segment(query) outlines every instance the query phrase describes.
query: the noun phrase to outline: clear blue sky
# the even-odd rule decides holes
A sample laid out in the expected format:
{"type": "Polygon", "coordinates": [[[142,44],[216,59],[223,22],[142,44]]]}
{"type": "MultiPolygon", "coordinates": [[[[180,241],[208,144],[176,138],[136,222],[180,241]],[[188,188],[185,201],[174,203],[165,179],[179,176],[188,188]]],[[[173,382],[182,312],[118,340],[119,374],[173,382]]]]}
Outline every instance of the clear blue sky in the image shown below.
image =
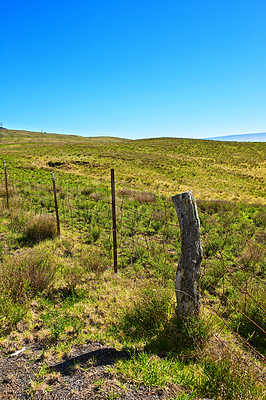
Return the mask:
{"type": "Polygon", "coordinates": [[[73,1],[49,0],[0,0],[0,120],[6,128],[77,134],[88,136],[106,135],[133,138],[172,136],[177,137],[202,137],[266,131],[266,0],[77,0],[73,1]]]}

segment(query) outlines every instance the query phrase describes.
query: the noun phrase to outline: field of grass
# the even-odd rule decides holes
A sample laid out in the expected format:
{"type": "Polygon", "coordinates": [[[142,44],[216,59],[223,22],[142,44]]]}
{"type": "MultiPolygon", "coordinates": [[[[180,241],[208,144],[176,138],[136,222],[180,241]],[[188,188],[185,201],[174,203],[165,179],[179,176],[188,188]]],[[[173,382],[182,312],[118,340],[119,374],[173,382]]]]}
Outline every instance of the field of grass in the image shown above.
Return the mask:
{"type": "Polygon", "coordinates": [[[15,169],[13,176],[19,179],[27,179],[27,173],[29,169],[36,169],[39,181],[46,182],[51,170],[55,171],[64,180],[85,182],[90,178],[109,183],[110,168],[116,168],[116,177],[120,185],[135,189],[170,195],[192,189],[197,199],[206,200],[218,199],[222,200],[265,205],[265,176],[266,167],[265,163],[266,143],[248,143],[220,142],[201,140],[164,138],[160,139],[130,140],[106,138],[82,138],[73,136],[55,135],[44,134],[43,142],[40,134],[33,134],[13,131],[11,138],[8,130],[2,139],[1,152],[1,157],[6,158],[11,168],[15,169]],[[27,140],[23,142],[24,133],[27,140]]]}
{"type": "Polygon", "coordinates": [[[265,275],[266,218],[265,199],[265,143],[232,143],[168,138],[131,141],[111,138],[87,138],[16,131],[4,131],[0,146],[2,169],[0,187],[0,282],[2,290],[0,297],[0,346],[2,354],[9,354],[29,343],[38,343],[45,348],[43,362],[44,370],[51,359],[59,361],[71,352],[72,346],[85,344],[88,340],[98,341],[129,350],[133,356],[128,360],[119,360],[109,371],[123,382],[133,382],[151,387],[165,387],[172,384],[178,385],[179,392],[174,399],[212,398],[217,399],[262,399],[265,393],[264,376],[266,316],[265,275]],[[201,274],[201,288],[202,304],[200,316],[184,321],[178,320],[175,314],[174,280],[180,251],[180,234],[171,196],[192,189],[198,203],[204,255],[201,274]],[[112,224],[110,198],[110,168],[115,168],[117,195],[118,259],[118,274],[114,274],[112,268],[112,224]],[[52,187],[51,172],[55,172],[61,225],[61,237],[57,235],[52,187]],[[6,197],[3,164],[4,159],[7,164],[10,208],[6,208],[6,197]]]}

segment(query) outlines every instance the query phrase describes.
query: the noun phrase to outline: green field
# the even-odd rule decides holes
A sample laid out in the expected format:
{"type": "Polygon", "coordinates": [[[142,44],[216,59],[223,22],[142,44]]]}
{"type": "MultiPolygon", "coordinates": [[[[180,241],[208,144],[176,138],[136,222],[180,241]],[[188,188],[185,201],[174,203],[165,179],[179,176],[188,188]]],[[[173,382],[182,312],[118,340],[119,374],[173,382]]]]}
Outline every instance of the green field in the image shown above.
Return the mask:
{"type": "MultiPolygon", "coordinates": [[[[126,389],[130,382],[149,387],[166,388],[173,384],[178,386],[179,394],[171,398],[177,400],[202,398],[223,399],[262,399],[264,394],[266,310],[265,277],[266,218],[265,179],[266,143],[241,143],[169,138],[137,140],[133,141],[106,137],[97,138],[3,130],[0,145],[1,170],[0,195],[0,282],[2,289],[0,296],[0,356],[5,356],[23,347],[25,343],[37,343],[45,348],[42,370],[31,385],[31,394],[38,393],[52,360],[57,363],[67,354],[70,358],[73,346],[85,344],[88,340],[98,341],[129,350],[132,355],[131,359],[118,361],[109,371],[126,389]],[[197,201],[202,233],[203,257],[200,282],[201,288],[201,311],[199,316],[184,321],[176,318],[174,283],[181,245],[177,218],[170,196],[192,189],[197,201]],[[112,226],[110,180],[110,169],[115,168],[118,242],[118,274],[113,274],[112,226]],[[55,173],[62,236],[57,235],[54,212],[51,172],[55,173]],[[9,195],[9,208],[7,208],[3,161],[6,160],[9,195]]],[[[107,398],[120,398],[114,393],[107,398]]]]}
{"type": "Polygon", "coordinates": [[[221,200],[265,205],[265,183],[266,167],[265,163],[266,143],[242,143],[222,142],[188,139],[176,139],[168,138],[137,140],[133,141],[120,139],[106,138],[85,138],[74,136],[47,134],[34,133],[15,131],[4,131],[1,147],[1,156],[9,161],[10,167],[20,170],[19,177],[27,176],[24,170],[35,167],[39,174],[39,178],[45,181],[48,171],[54,171],[63,174],[75,174],[76,178],[85,181],[90,178],[109,183],[110,168],[116,168],[116,175],[119,185],[139,190],[148,190],[160,194],[172,195],[187,190],[193,190],[197,199],[206,200],[221,200]]]}

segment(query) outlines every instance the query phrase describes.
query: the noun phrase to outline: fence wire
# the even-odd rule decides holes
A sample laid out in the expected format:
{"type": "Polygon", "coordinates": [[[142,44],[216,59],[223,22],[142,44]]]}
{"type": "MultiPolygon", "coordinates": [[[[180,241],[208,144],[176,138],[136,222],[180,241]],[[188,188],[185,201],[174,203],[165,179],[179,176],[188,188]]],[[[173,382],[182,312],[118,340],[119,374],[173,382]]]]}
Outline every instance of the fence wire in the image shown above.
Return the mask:
{"type": "MultiPolygon", "coordinates": [[[[199,206],[199,212],[202,223],[202,243],[204,252],[201,273],[202,304],[218,317],[224,327],[232,333],[265,363],[265,358],[260,349],[265,347],[265,299],[263,303],[263,289],[265,285],[265,246],[254,239],[245,237],[235,230],[223,224],[199,206]]],[[[122,188],[117,191],[116,203],[119,267],[124,268],[130,266],[141,275],[144,270],[146,274],[162,280],[163,284],[174,281],[181,247],[181,238],[174,206],[165,198],[159,198],[151,193],[122,188]]],[[[60,181],[57,187],[58,203],[60,218],[65,229],[73,229],[84,242],[100,248],[111,258],[112,246],[112,209],[110,188],[88,183],[82,187],[65,185],[60,181]]],[[[52,180],[50,185],[14,180],[9,177],[8,182],[11,208],[20,207],[36,213],[54,213],[54,205],[52,180]]],[[[4,202],[4,185],[1,186],[0,194],[4,202]]]]}

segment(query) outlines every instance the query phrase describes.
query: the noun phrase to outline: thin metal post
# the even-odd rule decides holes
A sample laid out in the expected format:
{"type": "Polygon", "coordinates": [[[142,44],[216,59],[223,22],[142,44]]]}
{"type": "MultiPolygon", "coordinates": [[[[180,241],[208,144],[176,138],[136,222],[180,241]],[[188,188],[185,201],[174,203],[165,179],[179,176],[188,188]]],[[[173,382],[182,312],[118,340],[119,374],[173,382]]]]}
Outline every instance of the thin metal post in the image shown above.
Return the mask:
{"type": "Polygon", "coordinates": [[[6,161],[4,161],[4,165],[5,179],[6,195],[7,208],[9,208],[9,203],[8,188],[7,174],[6,167],[6,161]]]}
{"type": "Polygon", "coordinates": [[[55,208],[56,213],[57,225],[58,236],[60,236],[60,225],[59,216],[58,207],[57,198],[55,182],[54,173],[52,173],[53,187],[54,196],[55,208]]]}
{"type": "Polygon", "coordinates": [[[111,182],[112,202],[112,210],[113,230],[113,253],[114,259],[113,257],[114,265],[114,272],[117,273],[117,234],[116,219],[116,215],[115,196],[115,184],[114,169],[111,169],[111,182]]]}

